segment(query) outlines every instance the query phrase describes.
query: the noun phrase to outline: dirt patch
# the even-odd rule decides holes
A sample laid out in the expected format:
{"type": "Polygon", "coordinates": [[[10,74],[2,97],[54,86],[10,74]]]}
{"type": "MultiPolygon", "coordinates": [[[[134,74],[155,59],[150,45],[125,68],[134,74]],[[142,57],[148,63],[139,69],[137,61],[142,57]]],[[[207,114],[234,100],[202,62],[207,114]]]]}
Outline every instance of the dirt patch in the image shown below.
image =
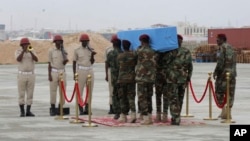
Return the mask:
{"type": "MultiPolygon", "coordinates": [[[[0,42],[0,64],[17,64],[17,62],[15,59],[14,54],[16,49],[20,48],[19,43],[21,42],[19,41],[12,41],[8,40],[6,41],[0,42]]],[[[106,47],[111,46],[111,43],[105,38],[100,34],[94,33],[86,33],[89,35],[90,41],[90,46],[96,50],[97,54],[95,57],[96,61],[96,63],[100,63],[104,62],[104,54],[106,47]]],[[[48,52],[49,48],[54,47],[54,45],[52,41],[46,40],[30,40],[32,46],[36,52],[38,56],[39,62],[40,63],[48,62],[48,52]]],[[[76,33],[78,34],[67,35],[63,36],[65,49],[68,50],[70,63],[72,63],[73,53],[75,48],[77,48],[82,45],[79,41],[79,36],[80,38],[81,33],[76,33]]]]}

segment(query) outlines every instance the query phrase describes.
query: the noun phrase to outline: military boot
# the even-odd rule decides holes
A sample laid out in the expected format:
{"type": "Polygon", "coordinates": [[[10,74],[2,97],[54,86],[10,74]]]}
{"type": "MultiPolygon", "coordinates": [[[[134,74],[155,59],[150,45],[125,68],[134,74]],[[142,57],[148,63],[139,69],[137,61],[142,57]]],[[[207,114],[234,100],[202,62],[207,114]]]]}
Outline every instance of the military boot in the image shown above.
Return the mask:
{"type": "Polygon", "coordinates": [[[29,110],[31,109],[31,105],[27,105],[26,112],[26,116],[32,117],[36,116],[29,110]]]}
{"type": "Polygon", "coordinates": [[[50,112],[50,116],[56,116],[57,114],[56,107],[55,109],[55,104],[51,104],[50,112]]]}
{"type": "Polygon", "coordinates": [[[142,120],[141,125],[149,125],[153,124],[152,119],[150,119],[149,115],[143,115],[143,122],[142,120]]]}
{"type": "Polygon", "coordinates": [[[81,107],[79,103],[78,107],[79,105],[79,115],[84,115],[83,107],[82,106],[81,107]]]}
{"type": "Polygon", "coordinates": [[[85,106],[83,113],[83,115],[88,115],[89,111],[88,110],[88,102],[85,106]]]}
{"type": "Polygon", "coordinates": [[[25,117],[25,114],[24,105],[19,105],[20,109],[20,117],[25,117]]]}
{"type": "Polygon", "coordinates": [[[126,115],[122,113],[121,115],[120,113],[120,119],[119,117],[118,122],[122,123],[126,123],[127,121],[127,116],[126,115]]]}
{"type": "Polygon", "coordinates": [[[161,113],[157,113],[156,115],[155,122],[161,122],[161,113]]]}
{"type": "Polygon", "coordinates": [[[130,116],[130,120],[127,122],[131,123],[135,123],[136,121],[136,113],[135,112],[131,112],[130,116]]]}
{"type": "Polygon", "coordinates": [[[113,118],[116,120],[120,118],[120,114],[118,113],[116,113],[113,118]]]}
{"type": "Polygon", "coordinates": [[[163,113],[162,118],[162,122],[164,123],[168,122],[168,117],[167,113],[163,113]]]}
{"type": "Polygon", "coordinates": [[[230,114],[229,115],[229,119],[232,119],[231,112],[231,108],[229,109],[229,113],[228,113],[226,107],[225,110],[224,114],[221,115],[221,119],[227,119],[227,114],[230,114]]]}
{"type": "Polygon", "coordinates": [[[113,108],[112,105],[110,105],[110,109],[108,113],[109,114],[114,114],[113,108]]]}
{"type": "Polygon", "coordinates": [[[220,118],[227,116],[226,115],[226,106],[224,106],[221,111],[220,115],[217,117],[220,118]]]}

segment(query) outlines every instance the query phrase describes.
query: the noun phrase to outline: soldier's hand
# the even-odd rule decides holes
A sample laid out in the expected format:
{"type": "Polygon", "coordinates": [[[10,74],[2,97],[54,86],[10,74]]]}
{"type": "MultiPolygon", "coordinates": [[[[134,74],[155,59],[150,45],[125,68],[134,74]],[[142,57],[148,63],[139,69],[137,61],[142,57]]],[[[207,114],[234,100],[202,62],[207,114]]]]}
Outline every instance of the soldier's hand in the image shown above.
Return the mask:
{"type": "Polygon", "coordinates": [[[67,65],[65,64],[70,60],[67,59],[63,61],[63,65],[67,65]]]}
{"type": "Polygon", "coordinates": [[[187,80],[187,82],[190,82],[191,79],[188,75],[187,80]]]}
{"type": "Polygon", "coordinates": [[[95,61],[95,59],[93,58],[90,59],[91,64],[93,64],[95,61]]]}
{"type": "Polygon", "coordinates": [[[105,79],[108,83],[108,76],[106,76],[105,79]]]}
{"type": "Polygon", "coordinates": [[[213,73],[213,76],[214,80],[215,80],[217,76],[213,73]]]}
{"type": "Polygon", "coordinates": [[[52,76],[50,74],[48,80],[51,81],[52,81],[52,76]]]}

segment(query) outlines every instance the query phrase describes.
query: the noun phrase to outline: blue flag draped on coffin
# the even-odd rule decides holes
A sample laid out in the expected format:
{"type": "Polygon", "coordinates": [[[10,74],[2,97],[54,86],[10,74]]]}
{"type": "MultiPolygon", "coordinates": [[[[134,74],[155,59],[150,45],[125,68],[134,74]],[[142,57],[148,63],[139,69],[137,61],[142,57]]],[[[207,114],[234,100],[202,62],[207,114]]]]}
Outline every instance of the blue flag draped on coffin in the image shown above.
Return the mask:
{"type": "Polygon", "coordinates": [[[150,44],[153,50],[161,52],[169,51],[174,49],[178,48],[177,31],[176,27],[172,26],[167,26],[169,27],[150,28],[144,29],[140,29],[123,31],[119,31],[117,34],[118,38],[122,40],[129,40],[131,43],[131,50],[136,50],[140,45],[139,37],[143,34],[146,34],[150,36],[150,44]]]}

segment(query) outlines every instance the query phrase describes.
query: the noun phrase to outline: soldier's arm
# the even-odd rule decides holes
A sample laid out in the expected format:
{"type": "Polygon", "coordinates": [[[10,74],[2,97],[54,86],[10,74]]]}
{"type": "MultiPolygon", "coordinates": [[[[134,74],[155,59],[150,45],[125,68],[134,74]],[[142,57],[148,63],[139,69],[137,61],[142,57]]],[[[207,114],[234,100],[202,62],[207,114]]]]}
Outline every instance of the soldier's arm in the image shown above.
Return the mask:
{"type": "Polygon", "coordinates": [[[23,58],[24,53],[25,51],[23,49],[19,55],[18,54],[16,60],[19,62],[21,62],[23,58]]]}
{"type": "Polygon", "coordinates": [[[36,55],[31,51],[30,52],[30,53],[32,57],[33,60],[37,62],[38,62],[38,59],[36,55]]]}

